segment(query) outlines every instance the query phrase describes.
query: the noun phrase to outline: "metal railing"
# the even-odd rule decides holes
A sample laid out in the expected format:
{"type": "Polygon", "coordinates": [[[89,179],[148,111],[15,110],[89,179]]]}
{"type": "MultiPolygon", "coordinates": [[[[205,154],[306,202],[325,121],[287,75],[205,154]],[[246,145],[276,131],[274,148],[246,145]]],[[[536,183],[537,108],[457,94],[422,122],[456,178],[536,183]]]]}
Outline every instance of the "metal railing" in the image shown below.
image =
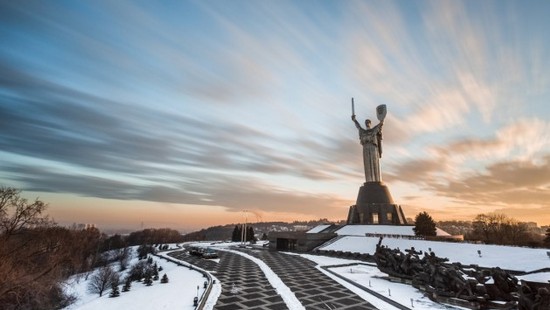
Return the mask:
{"type": "Polygon", "coordinates": [[[171,257],[162,256],[155,253],[153,255],[160,258],[174,263],[179,266],[184,266],[201,273],[203,277],[207,278],[207,287],[202,294],[199,300],[198,305],[194,308],[197,310],[201,310],[205,307],[206,301],[207,301],[213,286],[214,282],[211,275],[206,271],[191,264],[171,257]]]}

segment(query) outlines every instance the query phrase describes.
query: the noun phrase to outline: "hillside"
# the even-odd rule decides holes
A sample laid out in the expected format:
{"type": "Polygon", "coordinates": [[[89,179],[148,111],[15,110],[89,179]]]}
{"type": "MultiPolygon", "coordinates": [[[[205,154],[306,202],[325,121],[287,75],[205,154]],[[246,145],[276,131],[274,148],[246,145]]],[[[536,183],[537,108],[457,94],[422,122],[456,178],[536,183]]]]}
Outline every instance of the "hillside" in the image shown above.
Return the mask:
{"type": "MultiPolygon", "coordinates": [[[[295,221],[291,223],[279,222],[263,222],[249,223],[246,225],[253,227],[256,239],[260,239],[265,232],[268,236],[270,232],[281,231],[306,231],[316,226],[324,224],[331,223],[326,219],[318,219],[320,220],[302,221],[295,221]]],[[[215,226],[199,230],[199,231],[189,233],[184,236],[184,241],[210,241],[229,240],[236,225],[242,225],[242,223],[234,223],[221,226],[215,226]]]]}

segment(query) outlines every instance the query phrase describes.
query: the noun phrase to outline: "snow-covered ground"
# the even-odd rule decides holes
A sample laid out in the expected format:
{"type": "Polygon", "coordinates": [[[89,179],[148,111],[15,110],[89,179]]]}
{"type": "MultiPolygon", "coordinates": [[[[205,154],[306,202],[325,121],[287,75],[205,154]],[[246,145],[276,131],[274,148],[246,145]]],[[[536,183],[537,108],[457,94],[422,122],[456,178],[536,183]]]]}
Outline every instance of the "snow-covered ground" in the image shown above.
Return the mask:
{"type": "MultiPolygon", "coordinates": [[[[196,266],[192,267],[196,269],[209,274],[214,283],[210,292],[205,303],[204,310],[212,310],[214,307],[221,293],[222,288],[221,283],[213,274],[203,269],[196,266]]],[[[177,261],[181,264],[185,266],[190,266],[190,264],[184,261],[175,258],[170,256],[168,256],[168,252],[162,252],[164,253],[159,253],[159,255],[171,261],[177,261]]],[[[209,259],[219,264],[220,259],[209,259]]],[[[181,247],[177,248],[180,249],[181,247]]]]}
{"type": "MultiPolygon", "coordinates": [[[[429,241],[421,240],[413,240],[401,238],[384,238],[382,244],[393,249],[398,248],[403,251],[412,247],[418,250],[435,252],[437,256],[449,258],[450,262],[460,262],[464,264],[474,264],[486,267],[500,267],[504,269],[529,272],[546,268],[550,268],[550,258],[547,254],[547,249],[535,249],[519,247],[429,241]]],[[[316,262],[321,266],[326,266],[348,264],[357,262],[357,265],[342,267],[328,268],[333,272],[347,279],[388,297],[405,306],[411,307],[411,299],[415,309],[462,309],[461,307],[437,304],[428,299],[422,292],[409,285],[394,283],[382,278],[387,275],[379,271],[376,267],[363,264],[357,261],[304,254],[302,256],[316,262]]],[[[324,250],[345,251],[374,254],[379,238],[360,236],[345,236],[319,249],[324,250]]],[[[334,275],[324,271],[328,275],[376,306],[382,309],[393,309],[392,305],[385,305],[371,295],[353,285],[339,279],[334,275]]],[[[550,272],[540,272],[517,277],[517,279],[545,283],[550,282],[550,272]]]]}
{"type": "Polygon", "coordinates": [[[411,298],[415,309],[421,310],[434,309],[464,309],[460,307],[439,304],[432,301],[421,292],[409,285],[391,282],[382,278],[387,276],[387,274],[380,272],[377,267],[365,265],[364,262],[352,260],[305,254],[301,254],[302,257],[309,259],[318,264],[317,268],[322,272],[372,304],[379,309],[392,310],[397,308],[381,300],[356,286],[349,283],[326,271],[320,266],[329,266],[351,264],[357,263],[357,265],[329,268],[329,270],[335,273],[389,298],[407,307],[411,308],[411,298]]]}
{"type": "MultiPolygon", "coordinates": [[[[204,279],[201,273],[155,257],[157,264],[163,267],[160,276],[165,273],[169,276],[169,283],[163,284],[156,280],[151,288],[134,281],[130,292],[121,292],[120,297],[109,298],[110,289],[106,290],[103,297],[87,292],[88,282],[75,276],[67,284],[66,290],[80,299],[66,310],[107,309],[193,309],[193,299],[197,294],[197,286],[199,287],[198,296],[202,296],[204,279]]],[[[364,262],[309,254],[299,254],[300,255],[317,263],[320,271],[326,274],[378,308],[391,310],[395,307],[375,297],[364,290],[338,277],[334,273],[391,299],[411,309],[411,302],[417,310],[433,309],[464,309],[456,306],[443,305],[432,302],[421,292],[409,285],[391,282],[385,279],[386,274],[382,273],[374,266],[370,266],[364,262]],[[354,264],[350,266],[334,266],[344,264],[354,264]],[[332,266],[325,270],[322,266],[332,266]]],[[[412,245],[417,250],[427,251],[431,249],[439,256],[448,258],[452,261],[489,267],[498,266],[505,269],[532,271],[550,267],[550,260],[545,249],[536,249],[460,243],[452,243],[417,240],[385,238],[382,243],[391,248],[409,249],[412,245]],[[477,251],[481,251],[481,258],[477,251]]],[[[277,290],[290,309],[302,309],[303,307],[290,290],[266,264],[254,257],[231,249],[240,243],[214,242],[192,244],[198,246],[215,248],[232,252],[246,257],[258,265],[271,283],[277,290]]],[[[339,251],[348,251],[373,254],[379,238],[370,237],[346,236],[324,248],[339,251]]],[[[221,292],[221,285],[217,279],[206,304],[206,309],[213,309],[221,292]]],[[[547,283],[550,279],[550,272],[541,272],[518,277],[526,280],[547,283]]],[[[129,266],[138,261],[135,255],[129,266]]],[[[160,256],[166,256],[167,252],[161,252],[160,256]]],[[[298,254],[286,253],[291,256],[298,254]]]]}
{"type": "MultiPolygon", "coordinates": [[[[377,234],[380,235],[392,235],[409,236],[414,237],[415,233],[413,229],[415,225],[405,225],[401,226],[397,225],[346,225],[335,231],[336,234],[342,236],[361,236],[377,234]]],[[[436,232],[437,236],[451,237],[451,235],[439,228],[436,228],[436,232]]],[[[329,225],[320,225],[307,232],[310,233],[318,229],[322,226],[327,226],[321,229],[325,229],[329,225]]]]}
{"type": "MultiPolygon", "coordinates": [[[[474,264],[485,267],[500,267],[504,269],[528,272],[550,267],[550,259],[547,254],[548,249],[537,249],[518,247],[463,243],[443,242],[420,240],[413,240],[401,238],[384,238],[382,244],[393,249],[398,248],[402,251],[414,247],[418,251],[433,251],[438,257],[447,257],[450,262],[460,262],[463,264],[474,264]],[[477,254],[480,250],[481,255],[477,254]]],[[[374,254],[379,238],[373,237],[349,236],[345,236],[334,242],[318,249],[323,250],[346,251],[353,252],[374,254]]]]}
{"type": "MultiPolygon", "coordinates": [[[[111,291],[110,287],[104,292],[102,298],[96,293],[88,293],[88,285],[91,275],[86,282],[83,276],[73,276],[67,281],[65,290],[79,299],[65,310],[90,310],[95,309],[108,310],[131,309],[194,309],[193,304],[193,298],[198,295],[200,297],[204,291],[203,284],[205,280],[200,272],[180,267],[165,260],[153,257],[158,266],[162,266],[163,270],[158,273],[161,278],[165,272],[169,279],[169,283],[161,284],[160,281],[154,281],[151,287],[139,282],[132,282],[130,291],[126,292],[121,291],[124,280],[125,272],[121,273],[120,297],[111,298],[109,296],[111,291]]],[[[138,261],[134,246],[133,253],[133,257],[130,262],[127,271],[138,261]]],[[[113,264],[112,268],[118,272],[118,264],[113,264]]]]}
{"type": "Polygon", "coordinates": [[[323,230],[329,227],[331,225],[319,225],[313,228],[306,232],[309,233],[318,233],[323,230]]]}

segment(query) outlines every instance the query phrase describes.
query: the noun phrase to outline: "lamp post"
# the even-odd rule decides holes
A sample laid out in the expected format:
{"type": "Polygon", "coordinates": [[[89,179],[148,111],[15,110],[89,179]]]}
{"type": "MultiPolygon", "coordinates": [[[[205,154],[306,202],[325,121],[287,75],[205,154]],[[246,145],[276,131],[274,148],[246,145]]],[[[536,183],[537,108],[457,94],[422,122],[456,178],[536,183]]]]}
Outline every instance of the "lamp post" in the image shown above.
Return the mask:
{"type": "Polygon", "coordinates": [[[243,214],[244,212],[245,221],[241,234],[242,245],[246,245],[247,237],[247,216],[249,211],[247,210],[242,210],[243,214]]]}

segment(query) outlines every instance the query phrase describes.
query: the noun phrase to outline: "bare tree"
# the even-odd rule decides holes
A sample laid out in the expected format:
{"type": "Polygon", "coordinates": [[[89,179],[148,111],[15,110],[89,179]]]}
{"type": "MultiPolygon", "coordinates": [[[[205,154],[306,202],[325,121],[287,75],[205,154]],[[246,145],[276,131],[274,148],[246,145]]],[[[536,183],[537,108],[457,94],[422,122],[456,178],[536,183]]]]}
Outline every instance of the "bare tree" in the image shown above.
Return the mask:
{"type": "Polygon", "coordinates": [[[88,286],[88,291],[91,293],[98,293],[100,297],[106,289],[110,287],[113,282],[119,283],[119,277],[118,273],[114,271],[110,266],[106,266],[100,268],[90,279],[88,286]]]}
{"type": "Polygon", "coordinates": [[[29,203],[28,200],[20,196],[21,191],[14,188],[4,187],[0,187],[0,235],[5,241],[14,235],[26,228],[31,228],[51,224],[47,217],[42,215],[48,205],[37,199],[33,203],[29,203]]]}
{"type": "Polygon", "coordinates": [[[47,217],[42,215],[47,205],[38,199],[31,203],[19,195],[21,191],[14,188],[0,187],[0,274],[3,278],[0,282],[0,304],[7,305],[20,305],[24,302],[30,304],[28,295],[33,295],[33,300],[37,300],[51,293],[45,289],[55,289],[55,281],[59,278],[58,267],[66,258],[63,254],[62,244],[59,243],[61,232],[53,228],[47,217]],[[41,286],[42,282],[48,282],[47,286],[41,286]]]}
{"type": "Polygon", "coordinates": [[[469,237],[488,243],[495,244],[503,244],[520,245],[523,243],[528,242],[531,238],[527,230],[527,225],[505,215],[498,213],[489,213],[485,214],[478,214],[472,224],[473,230],[469,237]]]}
{"type": "Polygon", "coordinates": [[[103,238],[102,234],[97,229],[71,230],[57,226],[44,214],[47,204],[37,199],[30,201],[20,196],[21,191],[13,188],[5,187],[0,188],[0,309],[58,309],[67,305],[72,299],[65,294],[61,287],[61,282],[72,274],[89,270],[94,262],[94,258],[97,253],[98,246],[103,238]]]}

